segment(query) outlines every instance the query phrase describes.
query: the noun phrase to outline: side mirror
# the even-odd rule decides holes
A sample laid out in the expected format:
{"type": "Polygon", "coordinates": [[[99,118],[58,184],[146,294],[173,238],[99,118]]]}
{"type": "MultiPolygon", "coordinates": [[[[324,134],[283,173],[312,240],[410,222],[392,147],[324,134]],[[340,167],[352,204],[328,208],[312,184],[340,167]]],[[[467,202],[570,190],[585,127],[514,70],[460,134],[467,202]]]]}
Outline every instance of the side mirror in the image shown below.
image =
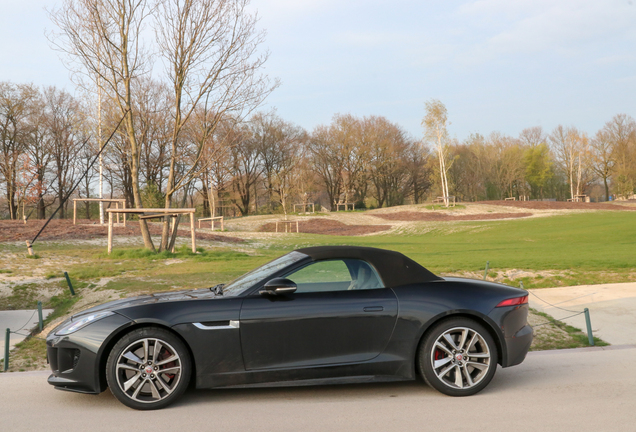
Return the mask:
{"type": "Polygon", "coordinates": [[[277,295],[288,294],[292,293],[296,291],[297,287],[296,283],[288,279],[284,278],[276,278],[269,281],[264,285],[263,289],[258,292],[262,295],[277,295]]]}

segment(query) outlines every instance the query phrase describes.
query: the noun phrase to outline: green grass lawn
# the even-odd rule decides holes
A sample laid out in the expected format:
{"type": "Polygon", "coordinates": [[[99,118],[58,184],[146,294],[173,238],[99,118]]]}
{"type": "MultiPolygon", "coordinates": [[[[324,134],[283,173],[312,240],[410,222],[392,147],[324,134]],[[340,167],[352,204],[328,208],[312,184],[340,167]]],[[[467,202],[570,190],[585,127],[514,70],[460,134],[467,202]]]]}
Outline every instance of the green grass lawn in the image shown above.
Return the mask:
{"type": "MultiPolygon", "coordinates": [[[[472,271],[483,269],[487,260],[492,268],[511,268],[535,270],[623,270],[636,268],[636,212],[596,212],[549,217],[489,222],[437,222],[433,230],[424,234],[380,235],[359,237],[301,236],[302,245],[346,244],[377,247],[395,250],[403,253],[435,272],[472,271]]],[[[279,246],[284,247],[287,242],[279,241],[279,246]]]]}
{"type": "MultiPolygon", "coordinates": [[[[633,280],[636,270],[636,212],[590,212],[576,214],[515,220],[475,222],[440,222],[421,224],[422,228],[403,233],[353,237],[300,234],[282,234],[269,240],[259,240],[257,244],[243,244],[236,247],[252,250],[249,254],[233,250],[231,245],[222,249],[206,250],[194,256],[184,247],[175,254],[152,254],[143,250],[118,249],[109,257],[100,247],[41,243],[36,249],[42,257],[61,256],[83,261],[50,271],[48,276],[60,276],[65,269],[75,279],[90,281],[102,277],[115,277],[108,287],[133,290],[164,289],[178,287],[189,288],[226,282],[255,267],[296,248],[320,245],[357,245],[384,248],[402,252],[436,273],[471,272],[483,271],[486,261],[490,262],[491,275],[506,269],[517,269],[534,271],[554,270],[559,274],[553,277],[524,280],[526,287],[556,286],[583,283],[616,282],[633,280]],[[177,259],[182,261],[168,266],[168,259],[177,259]]],[[[39,265],[37,260],[20,260],[31,265],[39,265]]],[[[10,268],[6,271],[21,272],[25,269],[10,268]]],[[[0,248],[19,249],[4,244],[0,248]]]]}

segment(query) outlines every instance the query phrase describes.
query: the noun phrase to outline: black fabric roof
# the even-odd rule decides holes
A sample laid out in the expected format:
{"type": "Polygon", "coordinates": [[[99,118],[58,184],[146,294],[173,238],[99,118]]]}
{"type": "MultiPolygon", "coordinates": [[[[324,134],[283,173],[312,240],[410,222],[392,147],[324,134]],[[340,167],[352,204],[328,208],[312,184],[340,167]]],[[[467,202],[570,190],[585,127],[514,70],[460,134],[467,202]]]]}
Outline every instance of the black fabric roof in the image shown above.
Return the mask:
{"type": "Polygon", "coordinates": [[[296,250],[309,256],[314,260],[335,259],[360,259],[368,262],[374,266],[379,273],[386,287],[393,287],[410,284],[443,280],[419,264],[399,252],[369,247],[347,246],[319,246],[300,249],[296,250]]]}

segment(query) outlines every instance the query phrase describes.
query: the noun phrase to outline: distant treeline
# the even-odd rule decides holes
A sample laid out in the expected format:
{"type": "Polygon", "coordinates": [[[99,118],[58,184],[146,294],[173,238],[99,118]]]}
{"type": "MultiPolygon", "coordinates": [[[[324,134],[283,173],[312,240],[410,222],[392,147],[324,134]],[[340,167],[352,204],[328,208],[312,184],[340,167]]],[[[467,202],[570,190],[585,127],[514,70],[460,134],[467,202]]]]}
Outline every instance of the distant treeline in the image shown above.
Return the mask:
{"type": "MultiPolygon", "coordinates": [[[[348,114],[335,116],[330,124],[318,126],[310,132],[271,113],[258,113],[244,120],[223,116],[211,130],[204,127],[207,113],[198,111],[177,138],[178,159],[171,158],[173,147],[174,102],[167,86],[146,79],[134,82],[134,134],[139,147],[139,176],[144,207],[164,207],[171,161],[178,198],[174,205],[200,205],[204,214],[229,211],[243,215],[255,213],[293,211],[293,204],[312,203],[332,209],[340,202],[356,203],[356,207],[379,207],[421,202],[442,195],[439,154],[444,156],[449,194],[465,201],[519,197],[565,199],[601,188],[600,198],[606,199],[612,194],[626,198],[633,194],[636,177],[636,121],[627,115],[617,115],[592,137],[573,127],[559,126],[549,133],[538,127],[524,129],[517,138],[494,132],[487,136],[476,134],[461,142],[444,135],[441,141],[411,137],[403,128],[381,116],[357,117],[348,114]],[[441,144],[443,152],[431,151],[441,144]]],[[[79,98],[56,88],[1,82],[0,87],[0,187],[3,197],[0,214],[3,218],[22,218],[22,212],[34,218],[43,218],[78,181],[102,143],[120,119],[115,108],[105,103],[97,114],[95,97],[79,98]],[[102,136],[97,135],[100,116],[102,136]]],[[[130,206],[134,203],[129,129],[126,125],[120,128],[103,153],[104,197],[126,198],[130,206]]],[[[98,165],[93,167],[74,193],[73,197],[97,197],[98,165]]],[[[68,217],[68,203],[58,217],[68,217]]]]}

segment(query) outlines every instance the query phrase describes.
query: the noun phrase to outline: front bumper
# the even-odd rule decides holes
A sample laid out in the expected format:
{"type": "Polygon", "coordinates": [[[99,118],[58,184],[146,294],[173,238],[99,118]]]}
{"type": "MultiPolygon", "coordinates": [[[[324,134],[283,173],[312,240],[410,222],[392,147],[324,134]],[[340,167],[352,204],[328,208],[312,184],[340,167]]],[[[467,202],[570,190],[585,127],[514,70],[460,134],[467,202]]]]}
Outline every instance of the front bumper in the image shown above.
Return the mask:
{"type": "Polygon", "coordinates": [[[63,336],[58,336],[51,332],[47,338],[47,358],[52,371],[47,381],[58,389],[91,394],[97,394],[105,390],[106,385],[102,371],[105,365],[105,350],[114,337],[122,329],[132,324],[131,320],[117,313],[94,322],[72,334],[63,336]]]}

